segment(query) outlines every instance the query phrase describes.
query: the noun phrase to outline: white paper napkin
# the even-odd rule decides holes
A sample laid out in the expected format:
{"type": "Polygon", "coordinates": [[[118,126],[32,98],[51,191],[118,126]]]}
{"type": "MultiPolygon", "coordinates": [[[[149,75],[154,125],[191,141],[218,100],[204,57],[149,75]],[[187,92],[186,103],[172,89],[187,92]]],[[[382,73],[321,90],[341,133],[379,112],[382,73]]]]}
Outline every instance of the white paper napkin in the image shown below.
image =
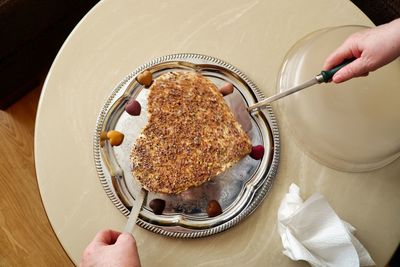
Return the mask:
{"type": "Polygon", "coordinates": [[[340,219],[324,197],[317,192],[304,202],[300,196],[300,190],[297,185],[291,184],[289,191],[285,196],[281,203],[278,213],[278,229],[281,236],[283,247],[283,253],[293,260],[303,260],[308,262],[313,266],[323,267],[328,266],[346,267],[373,266],[375,264],[369,254],[363,246],[354,236],[355,228],[348,223],[340,219]]]}

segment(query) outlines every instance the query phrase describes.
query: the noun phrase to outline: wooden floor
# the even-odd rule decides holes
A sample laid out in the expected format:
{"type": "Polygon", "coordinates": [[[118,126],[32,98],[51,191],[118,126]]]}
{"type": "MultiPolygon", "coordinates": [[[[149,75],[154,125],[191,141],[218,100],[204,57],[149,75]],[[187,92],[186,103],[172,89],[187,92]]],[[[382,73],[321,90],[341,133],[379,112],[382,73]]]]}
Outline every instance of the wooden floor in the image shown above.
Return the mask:
{"type": "Polygon", "coordinates": [[[34,129],[35,117],[41,86],[38,87],[6,111],[0,111],[0,138],[1,142],[0,149],[0,221],[0,266],[74,266],[58,241],[51,227],[42,204],[36,179],[33,149],[34,129]]]}

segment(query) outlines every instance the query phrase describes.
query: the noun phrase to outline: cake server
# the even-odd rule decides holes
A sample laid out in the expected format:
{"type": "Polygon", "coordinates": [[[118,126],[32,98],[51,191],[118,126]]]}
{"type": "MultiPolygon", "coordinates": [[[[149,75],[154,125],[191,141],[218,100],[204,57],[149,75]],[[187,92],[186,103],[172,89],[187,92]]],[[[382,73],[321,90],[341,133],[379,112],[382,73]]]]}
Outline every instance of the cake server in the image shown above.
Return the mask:
{"type": "Polygon", "coordinates": [[[129,233],[133,233],[132,232],[136,224],[137,219],[140,212],[145,201],[147,195],[147,191],[146,191],[140,186],[135,185],[131,178],[128,177],[128,178],[124,180],[127,181],[127,185],[128,189],[131,193],[132,194],[133,193],[134,202],[132,203],[132,207],[126,224],[124,228],[123,232],[129,233]]]}
{"type": "Polygon", "coordinates": [[[346,60],[340,64],[331,69],[326,71],[322,71],[312,79],[304,83],[285,91],[269,97],[263,100],[248,107],[247,110],[250,111],[264,106],[272,102],[289,95],[299,91],[317,84],[330,82],[335,73],[348,64],[354,60],[354,58],[348,60],[346,60]]]}
{"type": "Polygon", "coordinates": [[[325,83],[330,82],[335,73],[348,64],[356,58],[345,60],[345,61],[331,69],[326,71],[322,71],[312,79],[304,83],[294,87],[285,91],[269,97],[261,101],[247,107],[242,98],[239,94],[232,93],[232,94],[225,96],[226,101],[228,105],[231,109],[236,118],[246,132],[251,129],[251,122],[249,112],[258,108],[262,108],[272,102],[302,90],[310,87],[316,84],[325,83]]]}

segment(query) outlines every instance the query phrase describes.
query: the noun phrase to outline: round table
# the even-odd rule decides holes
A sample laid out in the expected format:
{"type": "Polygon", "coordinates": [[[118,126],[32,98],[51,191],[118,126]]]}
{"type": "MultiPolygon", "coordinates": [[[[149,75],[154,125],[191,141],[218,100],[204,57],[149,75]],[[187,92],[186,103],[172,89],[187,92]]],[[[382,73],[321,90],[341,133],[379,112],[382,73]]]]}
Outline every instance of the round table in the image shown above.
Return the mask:
{"type": "MultiPolygon", "coordinates": [[[[163,55],[188,52],[209,55],[227,61],[241,70],[268,96],[274,93],[280,67],[287,51],[302,37],[319,29],[340,25],[373,25],[366,16],[349,1],[307,0],[265,1],[251,0],[213,1],[185,0],[163,1],[120,1],[104,0],[94,7],[77,26],[62,47],[51,68],[44,86],[39,104],[35,136],[35,156],[38,182],[45,209],[56,234],[64,248],[73,261],[78,265],[83,250],[99,230],[109,228],[122,230],[127,220],[107,197],[99,181],[94,164],[92,143],[97,116],[103,104],[115,86],[129,73],[144,63],[163,55]]],[[[347,173],[328,168],[310,158],[297,145],[283,123],[280,125],[281,155],[279,170],[271,192],[254,213],[241,223],[227,231],[206,238],[191,240],[167,238],[137,227],[134,232],[143,266],[308,266],[303,262],[294,262],[282,254],[282,245],[277,229],[277,209],[290,184],[294,182],[300,186],[304,199],[318,191],[324,195],[340,217],[357,227],[356,235],[368,250],[378,266],[384,266],[390,258],[398,244],[400,233],[399,195],[400,181],[400,159],[379,170],[363,173],[347,173]]],[[[279,124],[282,115],[273,103],[279,124]]]]}

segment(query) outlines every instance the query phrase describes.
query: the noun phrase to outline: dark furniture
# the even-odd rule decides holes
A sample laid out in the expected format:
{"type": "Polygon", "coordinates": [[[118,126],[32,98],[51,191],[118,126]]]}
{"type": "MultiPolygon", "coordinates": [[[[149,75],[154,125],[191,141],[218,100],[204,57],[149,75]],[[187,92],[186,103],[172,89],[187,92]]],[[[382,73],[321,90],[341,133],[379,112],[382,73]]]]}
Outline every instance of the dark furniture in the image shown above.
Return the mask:
{"type": "Polygon", "coordinates": [[[375,25],[380,25],[389,22],[395,19],[400,17],[400,0],[351,0],[358,8],[364,12],[375,25]]]}
{"type": "Polygon", "coordinates": [[[48,70],[58,51],[68,35],[79,21],[99,0],[0,0],[0,94],[0,109],[5,109],[31,89],[37,85],[48,70]]]}

